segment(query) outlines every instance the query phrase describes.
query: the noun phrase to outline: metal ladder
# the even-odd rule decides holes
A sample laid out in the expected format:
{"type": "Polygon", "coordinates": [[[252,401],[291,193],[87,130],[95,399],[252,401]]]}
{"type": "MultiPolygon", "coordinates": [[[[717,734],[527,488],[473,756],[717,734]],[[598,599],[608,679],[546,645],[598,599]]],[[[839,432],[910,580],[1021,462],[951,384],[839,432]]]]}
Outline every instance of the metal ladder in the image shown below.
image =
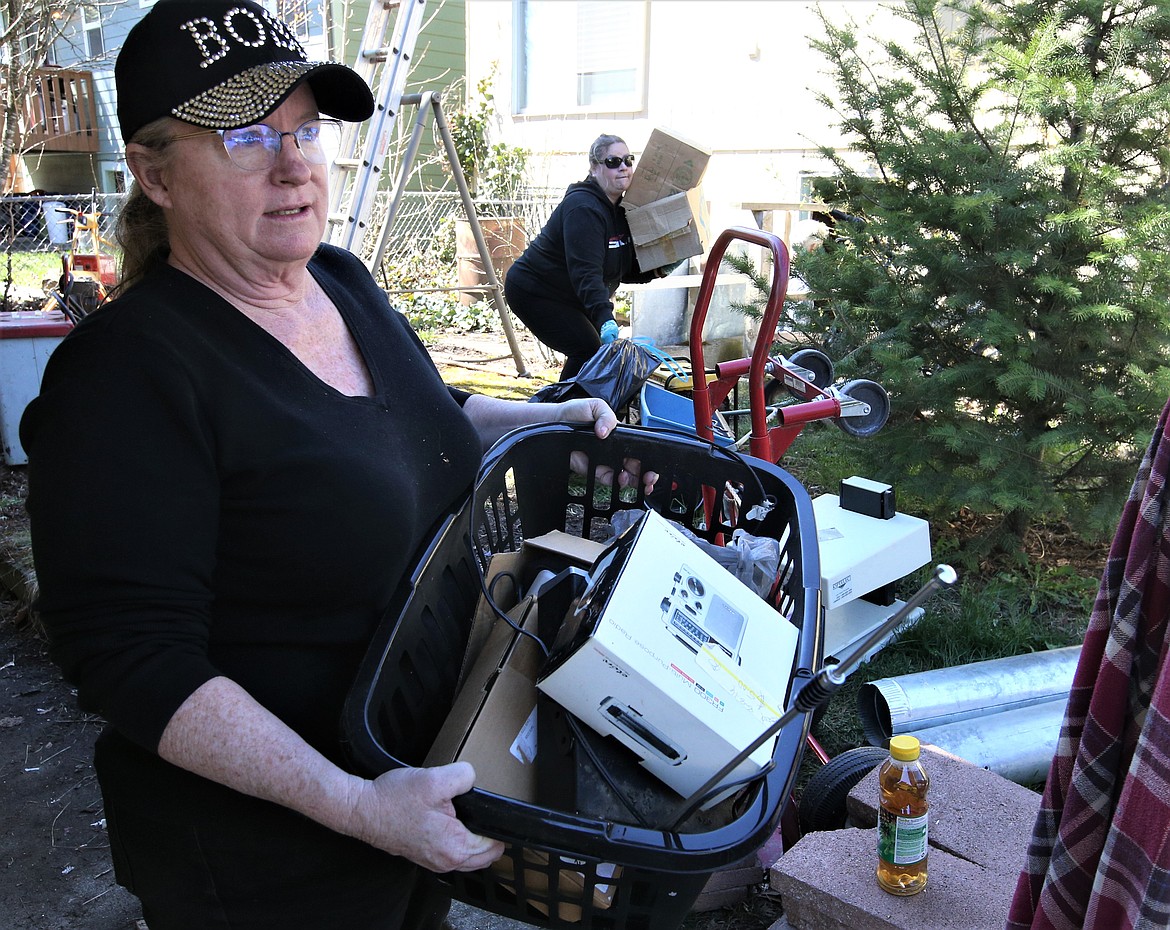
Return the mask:
{"type": "MultiPolygon", "coordinates": [[[[502,285],[493,265],[490,252],[478,220],[477,212],[458,158],[453,138],[441,105],[442,96],[438,91],[403,96],[400,103],[418,107],[412,133],[404,152],[395,189],[371,259],[370,268],[376,268],[380,265],[386,249],[396,213],[401,203],[429,114],[433,116],[473,236],[488,283],[485,289],[498,313],[519,376],[531,375],[519,346],[505,300],[502,285]]],[[[459,288],[459,290],[481,290],[478,288],[459,288]]]]}
{"type": "Polygon", "coordinates": [[[415,157],[429,103],[434,112],[447,157],[489,282],[487,289],[496,307],[519,375],[528,375],[527,364],[519,347],[500,283],[496,275],[446,121],[442,116],[439,93],[403,95],[416,41],[423,24],[426,0],[372,0],[354,69],[372,89],[376,110],[367,125],[345,123],[340,153],[330,175],[330,203],[326,241],[359,254],[370,231],[369,218],[387,159],[391,132],[404,102],[420,109],[400,170],[396,192],[379,231],[375,251],[366,264],[372,271],[381,263],[393,222],[415,157]],[[391,43],[385,43],[392,10],[398,9],[391,43]]]}
{"type": "Polygon", "coordinates": [[[334,165],[330,181],[330,203],[327,242],[358,252],[368,231],[369,217],[387,155],[390,134],[397,117],[417,39],[423,23],[426,0],[372,0],[354,69],[372,89],[375,102],[374,114],[366,124],[346,123],[340,153],[334,165]],[[385,43],[393,10],[397,12],[390,44],[385,43]]]}

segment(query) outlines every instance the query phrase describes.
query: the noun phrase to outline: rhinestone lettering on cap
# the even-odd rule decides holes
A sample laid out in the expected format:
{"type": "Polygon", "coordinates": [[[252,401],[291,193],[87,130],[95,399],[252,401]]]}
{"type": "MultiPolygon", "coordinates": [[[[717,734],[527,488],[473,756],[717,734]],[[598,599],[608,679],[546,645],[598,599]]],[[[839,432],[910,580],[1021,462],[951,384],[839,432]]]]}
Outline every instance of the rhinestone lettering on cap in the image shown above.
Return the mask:
{"type": "Polygon", "coordinates": [[[308,81],[320,112],[349,122],[367,119],[375,106],[368,84],[355,72],[341,63],[309,61],[291,26],[253,0],[164,0],[156,4],[130,31],[114,65],[122,139],[129,142],[142,127],[166,114],[211,129],[239,128],[263,120],[303,81],[308,81]]]}
{"type": "Polygon", "coordinates": [[[202,69],[227,55],[229,49],[228,45],[218,32],[213,21],[202,17],[181,24],[180,28],[190,33],[198,46],[203,59],[200,65],[202,69]],[[214,52],[209,48],[209,44],[213,39],[218,47],[214,52]]]}
{"type": "MultiPolygon", "coordinates": [[[[270,39],[274,45],[291,51],[303,58],[304,52],[290,28],[284,23],[270,16],[266,11],[261,16],[243,7],[233,7],[224,14],[222,21],[223,29],[240,47],[257,48],[264,46],[270,39]],[[244,17],[252,24],[244,31],[256,33],[254,38],[248,38],[237,25],[238,17],[244,17]]],[[[199,17],[180,24],[180,28],[189,33],[194,40],[202,58],[200,68],[206,68],[227,56],[233,47],[214,21],[205,17],[199,17]]]]}

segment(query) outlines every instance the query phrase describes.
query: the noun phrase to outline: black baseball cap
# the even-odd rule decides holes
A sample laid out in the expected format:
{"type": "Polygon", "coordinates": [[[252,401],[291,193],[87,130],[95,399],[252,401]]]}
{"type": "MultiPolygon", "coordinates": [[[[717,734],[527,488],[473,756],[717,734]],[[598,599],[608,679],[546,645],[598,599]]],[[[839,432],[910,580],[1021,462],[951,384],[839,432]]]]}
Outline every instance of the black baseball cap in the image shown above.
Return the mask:
{"type": "Polygon", "coordinates": [[[165,115],[211,129],[230,129],[254,124],[277,108],[301,82],[309,83],[321,113],[353,123],[367,119],[375,109],[371,89],[355,71],[339,63],[310,61],[289,26],[251,0],[161,0],[131,29],[115,63],[118,114],[123,141],[129,141],[141,127],[165,115]]]}

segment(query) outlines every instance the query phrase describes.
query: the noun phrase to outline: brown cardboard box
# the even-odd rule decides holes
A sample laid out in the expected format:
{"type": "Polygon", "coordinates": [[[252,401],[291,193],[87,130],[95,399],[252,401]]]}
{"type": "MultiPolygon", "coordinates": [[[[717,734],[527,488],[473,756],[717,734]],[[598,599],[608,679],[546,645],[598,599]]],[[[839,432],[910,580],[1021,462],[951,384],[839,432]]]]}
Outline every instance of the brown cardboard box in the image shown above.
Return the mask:
{"type": "MultiPolygon", "coordinates": [[[[476,787],[507,797],[535,804],[536,700],[535,677],[544,658],[536,643],[497,617],[482,597],[473,624],[473,636],[480,644],[469,650],[463,686],[424,764],[433,766],[466,759],[476,768],[476,787]]],[[[536,633],[539,614],[531,597],[517,603],[515,586],[505,583],[491,584],[498,575],[523,580],[534,562],[588,567],[604,549],[604,545],[557,531],[524,542],[521,551],[494,554],[488,569],[488,585],[496,601],[522,629],[536,633]]],[[[572,902],[585,894],[585,876],[580,870],[559,868],[554,891],[559,919],[575,922],[582,920],[582,907],[572,902]]],[[[549,861],[546,852],[523,849],[523,860],[536,868],[524,870],[525,888],[529,893],[542,896],[529,901],[545,913],[549,912],[549,861]]],[[[596,883],[591,894],[594,908],[610,907],[616,885],[596,883]]],[[[507,856],[491,868],[503,877],[513,879],[513,862],[507,856]]],[[[599,877],[615,877],[619,866],[598,866],[599,877]]]]}
{"type": "MultiPolygon", "coordinates": [[[[534,639],[518,634],[512,626],[498,617],[482,596],[475,616],[460,691],[426,759],[427,766],[464,760],[471,762],[476,770],[476,787],[527,802],[535,802],[536,702],[534,679],[544,657],[534,639]]],[[[589,566],[605,546],[557,531],[524,542],[520,552],[501,552],[493,556],[488,571],[488,584],[499,607],[505,610],[516,624],[534,634],[537,630],[537,611],[531,598],[517,603],[515,586],[505,581],[524,579],[532,562],[557,566],[589,566]],[[500,584],[492,584],[496,576],[507,576],[500,584]]]]}
{"type": "MultiPolygon", "coordinates": [[[[535,677],[544,656],[532,638],[518,634],[507,622],[500,621],[491,631],[425,761],[426,766],[465,760],[471,762],[476,772],[475,785],[483,790],[530,802],[535,799],[536,706],[535,677]]],[[[531,599],[525,599],[508,613],[522,629],[536,632],[536,612],[531,599]]]]}
{"type": "Polygon", "coordinates": [[[709,216],[701,188],[697,187],[690,190],[675,194],[643,206],[625,208],[636,255],[641,270],[648,271],[705,252],[711,241],[709,216]]]}
{"type": "Polygon", "coordinates": [[[638,161],[631,184],[623,199],[639,266],[645,272],[704,252],[711,241],[709,219],[699,187],[711,153],[698,145],[663,129],[654,129],[638,161]]]}
{"type": "Polygon", "coordinates": [[[694,143],[666,130],[656,128],[652,132],[643,152],[639,155],[633,178],[623,200],[627,206],[643,206],[681,192],[697,187],[701,181],[711,155],[709,151],[694,143]]]}

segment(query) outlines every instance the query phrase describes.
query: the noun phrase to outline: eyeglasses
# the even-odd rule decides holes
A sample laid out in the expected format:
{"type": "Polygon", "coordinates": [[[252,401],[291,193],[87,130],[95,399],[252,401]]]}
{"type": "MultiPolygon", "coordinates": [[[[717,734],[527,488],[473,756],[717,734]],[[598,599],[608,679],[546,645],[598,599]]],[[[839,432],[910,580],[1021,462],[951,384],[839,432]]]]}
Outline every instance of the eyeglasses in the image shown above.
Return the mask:
{"type": "Polygon", "coordinates": [[[628,154],[623,157],[617,156],[610,156],[603,159],[602,163],[606,168],[613,169],[619,168],[623,163],[628,167],[632,167],[635,162],[635,155],[628,154]]]}
{"type": "Polygon", "coordinates": [[[242,170],[253,171],[266,170],[275,164],[285,136],[291,136],[304,159],[311,164],[330,164],[340,151],[341,121],[329,119],[313,119],[307,121],[295,130],[282,132],[264,124],[225,130],[203,130],[171,137],[171,142],[203,135],[219,134],[231,162],[242,170]]]}

